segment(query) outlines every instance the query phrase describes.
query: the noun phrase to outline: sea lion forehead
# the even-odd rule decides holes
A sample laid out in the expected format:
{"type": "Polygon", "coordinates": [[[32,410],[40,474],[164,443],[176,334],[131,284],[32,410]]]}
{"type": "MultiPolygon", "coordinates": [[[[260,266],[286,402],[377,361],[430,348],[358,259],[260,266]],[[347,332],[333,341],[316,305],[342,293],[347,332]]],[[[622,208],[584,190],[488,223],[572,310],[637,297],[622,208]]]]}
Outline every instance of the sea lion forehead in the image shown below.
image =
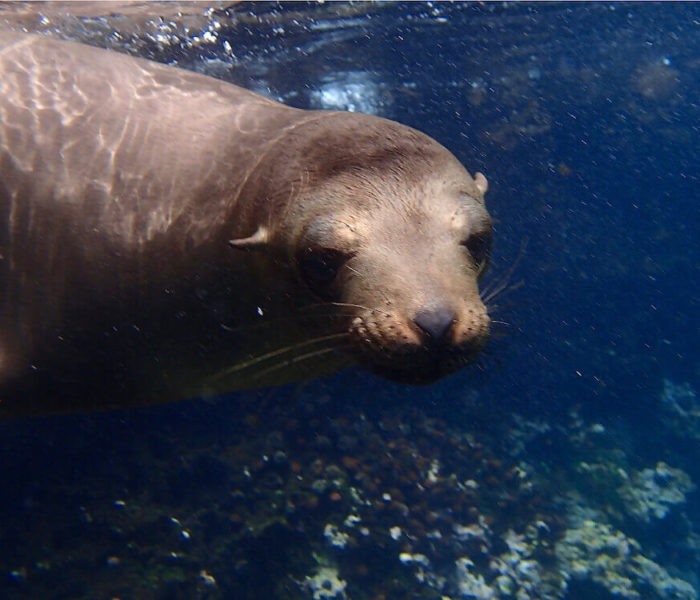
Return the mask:
{"type": "Polygon", "coordinates": [[[414,221],[428,221],[449,226],[465,226],[476,227],[490,220],[484,204],[483,195],[478,189],[469,175],[459,164],[459,170],[450,177],[433,176],[427,177],[419,183],[407,182],[403,189],[395,190],[387,194],[388,200],[382,204],[384,209],[409,218],[414,221]]]}
{"type": "Polygon", "coordinates": [[[419,181],[407,179],[386,177],[378,178],[372,173],[354,174],[352,185],[343,186],[342,177],[326,188],[327,194],[319,193],[316,213],[307,225],[307,232],[313,237],[319,239],[333,239],[350,243],[378,235],[383,237],[397,231],[424,233],[430,230],[462,230],[481,231],[490,227],[490,219],[483,202],[483,197],[475,187],[467,172],[462,170],[461,176],[453,178],[435,177],[426,177],[419,181]],[[329,197],[342,200],[338,202],[328,201],[329,197]]]}
{"type": "Polygon", "coordinates": [[[342,247],[349,248],[358,244],[361,239],[366,238],[369,227],[369,223],[365,215],[359,212],[333,213],[329,212],[325,214],[316,215],[306,226],[303,232],[303,243],[311,243],[318,246],[333,247],[342,247]]]}

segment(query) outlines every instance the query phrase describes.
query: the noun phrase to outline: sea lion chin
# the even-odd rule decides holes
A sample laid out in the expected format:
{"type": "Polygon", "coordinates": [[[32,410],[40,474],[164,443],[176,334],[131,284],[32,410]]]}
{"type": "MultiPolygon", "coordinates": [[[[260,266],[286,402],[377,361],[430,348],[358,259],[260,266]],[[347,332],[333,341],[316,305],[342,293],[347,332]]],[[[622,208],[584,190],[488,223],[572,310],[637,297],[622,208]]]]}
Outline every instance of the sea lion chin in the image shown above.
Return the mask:
{"type": "Polygon", "coordinates": [[[124,407],[305,379],[356,363],[382,376],[405,383],[425,385],[472,363],[488,339],[490,319],[477,287],[487,265],[493,227],[483,201],[488,183],[481,173],[472,177],[448,150],[421,132],[385,119],[355,113],[295,110],[234,86],[201,75],[81,45],[2,32],[0,68],[0,411],[11,415],[124,407]]]}

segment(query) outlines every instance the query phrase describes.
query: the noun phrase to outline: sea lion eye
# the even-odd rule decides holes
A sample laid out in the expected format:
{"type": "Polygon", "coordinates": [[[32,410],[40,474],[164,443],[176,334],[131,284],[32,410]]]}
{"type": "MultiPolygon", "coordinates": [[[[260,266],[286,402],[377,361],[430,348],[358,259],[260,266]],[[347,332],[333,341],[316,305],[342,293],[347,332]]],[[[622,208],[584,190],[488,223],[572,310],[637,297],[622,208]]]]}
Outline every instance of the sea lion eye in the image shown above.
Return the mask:
{"type": "Polygon", "coordinates": [[[347,259],[347,255],[337,250],[329,248],[322,248],[306,247],[298,254],[297,261],[302,275],[311,288],[318,293],[319,293],[335,279],[340,268],[344,264],[347,259]]]}
{"type": "Polygon", "coordinates": [[[479,267],[485,263],[488,259],[491,245],[491,236],[489,232],[471,234],[466,240],[462,242],[462,245],[466,247],[475,263],[479,267]]]}

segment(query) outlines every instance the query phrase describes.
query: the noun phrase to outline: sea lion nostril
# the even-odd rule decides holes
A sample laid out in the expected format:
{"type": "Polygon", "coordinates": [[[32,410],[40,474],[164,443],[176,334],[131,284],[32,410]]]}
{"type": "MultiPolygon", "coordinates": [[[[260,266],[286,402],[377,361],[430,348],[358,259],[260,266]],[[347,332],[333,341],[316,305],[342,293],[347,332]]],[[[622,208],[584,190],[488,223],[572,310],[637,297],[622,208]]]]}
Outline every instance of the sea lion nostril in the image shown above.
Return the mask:
{"type": "Polygon", "coordinates": [[[450,308],[446,306],[441,306],[434,308],[421,310],[415,315],[414,320],[415,324],[434,341],[442,340],[454,322],[456,317],[454,311],[450,308]]]}

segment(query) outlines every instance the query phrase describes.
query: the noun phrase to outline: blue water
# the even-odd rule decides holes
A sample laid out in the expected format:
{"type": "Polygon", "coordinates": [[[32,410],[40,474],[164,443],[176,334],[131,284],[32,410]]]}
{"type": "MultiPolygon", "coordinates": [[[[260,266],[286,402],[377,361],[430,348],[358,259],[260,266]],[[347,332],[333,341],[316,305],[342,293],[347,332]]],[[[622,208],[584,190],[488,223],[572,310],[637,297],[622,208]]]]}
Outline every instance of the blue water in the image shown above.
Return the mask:
{"type": "Polygon", "coordinates": [[[486,203],[497,225],[489,281],[498,283],[517,263],[497,303],[498,334],[478,364],[428,388],[405,388],[356,370],[294,388],[108,414],[43,418],[0,423],[0,597],[5,598],[579,598],[693,598],[700,594],[700,493],[691,486],[700,484],[700,192],[700,9],[697,4],[412,4],[357,6],[245,4],[235,10],[258,19],[212,14],[221,25],[211,43],[158,46],[148,33],[109,39],[119,20],[67,21],[60,33],[216,75],[302,108],[341,108],[373,112],[420,129],[447,146],[470,170],[486,173],[490,186],[486,203]]]}

